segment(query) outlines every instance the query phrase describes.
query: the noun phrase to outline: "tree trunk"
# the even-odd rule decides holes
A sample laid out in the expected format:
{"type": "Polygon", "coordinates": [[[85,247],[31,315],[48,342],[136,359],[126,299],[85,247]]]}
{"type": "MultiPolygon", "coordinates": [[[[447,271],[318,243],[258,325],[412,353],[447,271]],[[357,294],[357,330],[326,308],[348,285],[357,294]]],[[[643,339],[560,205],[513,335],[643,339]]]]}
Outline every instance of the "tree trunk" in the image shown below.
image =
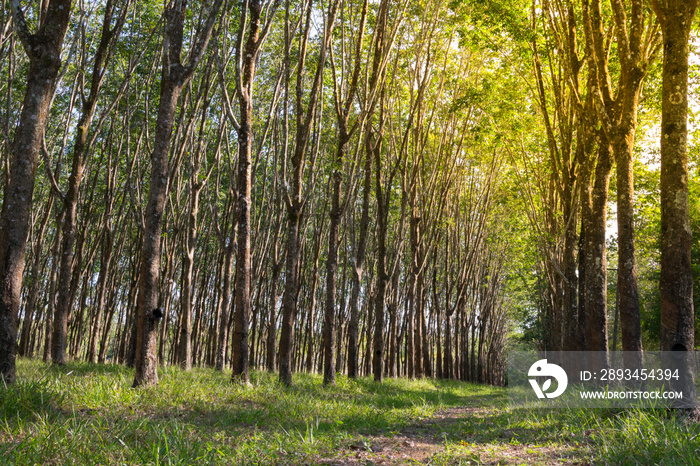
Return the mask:
{"type": "MultiPolygon", "coordinates": [[[[279,381],[289,387],[292,383],[292,355],[294,336],[294,321],[299,291],[300,227],[304,203],[302,191],[307,152],[314,120],[322,88],[323,69],[326,61],[326,53],[332,39],[332,32],[339,1],[334,1],[329,7],[329,13],[325,21],[323,41],[319,54],[313,83],[309,92],[307,108],[303,109],[303,71],[305,67],[312,6],[311,1],[307,7],[304,31],[299,50],[297,69],[296,109],[297,128],[294,152],[291,159],[293,177],[286,201],[287,213],[287,232],[285,286],[282,307],[282,323],[279,354],[279,381]]],[[[285,29],[287,37],[286,54],[287,70],[289,67],[289,54],[291,47],[289,43],[289,7],[287,6],[287,19],[285,29]]]]}
{"type": "MultiPolygon", "coordinates": [[[[335,385],[335,373],[336,369],[334,360],[336,343],[335,309],[336,305],[336,284],[338,263],[338,249],[340,241],[340,236],[339,232],[342,213],[341,200],[341,193],[342,173],[340,168],[335,168],[333,174],[333,191],[331,199],[328,252],[326,260],[326,296],[323,331],[324,349],[324,385],[335,385]]],[[[342,167],[346,153],[349,137],[344,126],[341,121],[337,153],[334,163],[335,167],[342,167]]]]}
{"type": "Polygon", "coordinates": [[[386,246],[388,226],[388,203],[389,197],[385,193],[385,189],[390,190],[391,186],[385,186],[382,179],[381,142],[381,135],[379,141],[374,144],[373,151],[375,166],[375,190],[377,201],[377,235],[376,239],[377,247],[377,287],[375,299],[374,314],[375,319],[373,345],[373,358],[372,363],[374,380],[382,383],[384,372],[384,337],[386,292],[387,284],[390,278],[386,269],[386,246]]]}
{"type": "Polygon", "coordinates": [[[222,308],[220,316],[219,329],[219,333],[217,341],[216,370],[223,371],[226,360],[226,353],[228,338],[229,319],[231,306],[231,279],[233,264],[233,260],[235,237],[235,227],[229,240],[229,244],[225,247],[224,276],[223,280],[222,303],[222,308]]]}
{"type": "Polygon", "coordinates": [[[585,320],[586,326],[585,339],[587,352],[595,352],[587,362],[588,367],[597,370],[609,366],[608,351],[607,308],[607,267],[605,238],[607,210],[607,203],[611,162],[610,148],[605,142],[601,142],[598,151],[594,184],[591,192],[590,207],[591,214],[585,231],[586,249],[586,260],[585,283],[586,295],[585,304],[586,316],[585,320]]]}
{"type": "Polygon", "coordinates": [[[27,238],[39,151],[44,135],[44,129],[54,86],[61,63],[60,55],[71,12],[71,0],[50,0],[47,6],[45,19],[36,34],[31,34],[17,1],[11,2],[15,30],[29,58],[29,68],[22,110],[15,133],[9,160],[9,182],[4,191],[2,215],[0,219],[0,378],[7,384],[14,383],[16,376],[15,360],[17,349],[18,314],[27,238]]]}
{"type": "MultiPolygon", "coordinates": [[[[49,199],[45,207],[45,211],[40,224],[33,250],[33,254],[32,271],[31,275],[32,279],[31,286],[28,294],[24,320],[20,341],[19,350],[20,356],[31,357],[33,352],[32,344],[30,346],[30,332],[34,318],[34,313],[37,306],[37,300],[41,282],[40,273],[41,259],[45,232],[51,217],[51,213],[54,203],[55,195],[52,190],[49,195],[49,199]]],[[[37,318],[37,326],[41,321],[37,318]]]]}
{"type": "MultiPolygon", "coordinates": [[[[232,380],[247,384],[249,383],[249,361],[248,322],[251,311],[250,293],[251,275],[250,235],[252,167],[252,146],[253,142],[252,125],[253,110],[252,97],[258,41],[260,16],[260,1],[250,1],[249,35],[245,47],[241,77],[243,84],[239,97],[240,113],[240,126],[237,131],[239,151],[237,182],[238,194],[237,210],[238,216],[236,271],[236,304],[234,316],[233,355],[232,366],[233,364],[232,380]]],[[[242,14],[241,25],[246,25],[246,12],[244,7],[242,14]]]]}
{"type": "Polygon", "coordinates": [[[154,146],[151,156],[151,171],[148,201],[145,213],[137,307],[137,321],[134,388],[158,383],[157,366],[157,325],[164,312],[158,307],[159,302],[158,293],[161,256],[161,241],[162,219],[168,191],[169,164],[168,157],[177,102],[184,86],[190,79],[207,46],[218,10],[221,5],[221,0],[216,0],[211,7],[206,21],[193,37],[187,67],[181,64],[184,24],[187,3],[176,2],[166,7],[164,14],[166,21],[164,37],[165,50],[163,56],[159,107],[156,123],[154,146]]]}
{"type": "Polygon", "coordinates": [[[113,241],[111,228],[107,225],[105,225],[100,267],[97,288],[98,293],[95,311],[95,316],[89,342],[88,353],[88,360],[92,363],[97,362],[97,345],[100,335],[101,321],[104,310],[105,299],[107,279],[111,265],[113,241]]]}
{"type": "Polygon", "coordinates": [[[70,316],[73,300],[71,282],[73,271],[75,236],[77,224],[77,212],[79,192],[83,174],[85,154],[89,150],[87,137],[95,112],[97,101],[105,73],[105,64],[110,46],[113,45],[113,36],[119,33],[125,17],[124,13],[118,20],[114,29],[110,29],[114,8],[112,0],[108,0],[104,13],[101,38],[95,55],[91,77],[91,83],[88,97],[83,102],[80,116],[77,127],[72,156],[72,167],[68,182],[68,188],[63,200],[64,208],[63,229],[56,313],[54,320],[52,358],[54,364],[65,365],[66,359],[68,321],[70,316]]]}
{"type": "MultiPolygon", "coordinates": [[[[277,305],[280,297],[278,294],[278,280],[282,265],[281,262],[274,262],[273,267],[270,296],[271,296],[270,304],[268,302],[269,316],[267,344],[266,365],[268,372],[274,372],[277,364],[277,305]]],[[[274,261],[276,261],[276,252],[274,261]]],[[[275,251],[277,251],[277,247],[275,247],[275,251]]]]}
{"type": "MultiPolygon", "coordinates": [[[[359,357],[358,341],[359,337],[359,323],[360,289],[363,276],[369,226],[369,208],[371,192],[372,159],[370,138],[365,137],[365,145],[364,149],[365,155],[362,206],[358,244],[353,271],[352,282],[352,294],[350,304],[350,314],[348,334],[348,377],[353,379],[358,377],[359,373],[358,361],[359,357]]],[[[368,1],[365,1],[363,13],[366,14],[368,1]]],[[[357,56],[356,61],[361,57],[357,56]]]]}
{"type": "MultiPolygon", "coordinates": [[[[199,207],[199,196],[203,185],[193,180],[190,193],[190,205],[185,243],[184,246],[182,279],[183,277],[181,303],[181,321],[179,347],[179,363],[185,371],[192,369],[192,316],[194,293],[192,288],[193,276],[194,259],[197,237],[197,227],[199,207]]],[[[193,175],[196,179],[199,173],[199,163],[195,162],[193,169],[193,175]]],[[[199,158],[199,154],[195,157],[199,158]]]]}
{"type": "Polygon", "coordinates": [[[174,118],[178,99],[182,89],[168,74],[164,69],[162,78],[154,147],[151,157],[151,171],[149,196],[145,216],[145,226],[142,247],[141,268],[137,307],[137,325],[134,387],[158,384],[157,365],[157,324],[163,314],[159,306],[158,290],[161,256],[161,239],[162,221],[167,194],[169,170],[168,157],[174,118]]]}
{"type": "Polygon", "coordinates": [[[687,126],[689,56],[689,33],[698,4],[698,0],[656,0],[651,3],[660,19],[663,35],[664,57],[662,77],[661,168],[661,269],[660,283],[661,305],[661,350],[682,352],[677,359],[682,374],[674,389],[683,391],[683,406],[697,406],[692,353],[694,346],[694,330],[693,283],[691,264],[692,231],[690,226],[687,145],[688,132],[687,126]]]}
{"type": "MultiPolygon", "coordinates": [[[[618,262],[618,284],[620,321],[622,332],[622,348],[624,352],[624,367],[633,370],[642,368],[642,352],[640,308],[636,266],[634,228],[634,187],[633,154],[639,99],[650,58],[644,49],[645,23],[644,6],[642,0],[633,0],[631,8],[629,35],[624,5],[619,0],[612,3],[615,18],[621,69],[618,110],[620,115],[615,119],[615,130],[610,141],[613,145],[617,166],[617,208],[619,257],[618,262]]],[[[652,21],[647,21],[648,26],[655,27],[652,21]]],[[[650,34],[652,44],[657,38],[650,34]]]]}
{"type": "Polygon", "coordinates": [[[618,286],[620,301],[620,311],[625,368],[635,369],[642,368],[641,324],[635,253],[634,226],[634,209],[633,152],[639,97],[648,65],[652,58],[657,38],[654,24],[647,20],[646,29],[643,0],[633,0],[627,17],[627,9],[621,0],[611,1],[620,63],[619,85],[613,97],[608,68],[608,55],[605,51],[601,6],[599,0],[593,0],[589,13],[588,2],[584,2],[583,8],[590,62],[597,75],[597,83],[591,90],[595,95],[598,111],[604,134],[614,153],[617,165],[617,208],[619,256],[618,265],[618,286]]]}

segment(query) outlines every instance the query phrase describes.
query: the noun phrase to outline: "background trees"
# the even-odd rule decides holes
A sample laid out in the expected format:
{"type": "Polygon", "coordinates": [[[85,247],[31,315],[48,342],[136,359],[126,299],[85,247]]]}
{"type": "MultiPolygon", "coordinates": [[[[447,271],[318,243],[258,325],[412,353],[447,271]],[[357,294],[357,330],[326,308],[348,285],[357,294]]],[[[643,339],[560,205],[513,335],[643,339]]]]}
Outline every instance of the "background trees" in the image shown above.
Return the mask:
{"type": "MultiPolygon", "coordinates": [[[[694,9],[685,10],[685,28],[676,40],[665,19],[669,6],[659,1],[653,13],[640,2],[604,1],[376,2],[356,1],[180,2],[132,8],[130,2],[111,1],[74,4],[65,46],[51,41],[53,54],[64,58],[45,94],[46,126],[31,131],[40,169],[33,197],[16,192],[19,166],[8,138],[0,150],[5,171],[3,235],[17,234],[7,281],[7,312],[2,311],[3,375],[10,382],[16,342],[25,356],[55,349],[54,362],[75,358],[135,364],[137,385],[156,382],[156,363],[203,364],[232,368],[234,378],[246,382],[249,367],[279,371],[280,382],[291,384],[294,371],[323,371],[325,383],[334,383],[335,374],[451,378],[503,384],[506,340],[549,350],[608,350],[618,312],[623,349],[666,347],[670,297],[655,295],[660,259],[662,283],[686,283],[676,294],[683,303],[684,347],[692,348],[691,240],[686,227],[695,200],[692,139],[690,168],[667,176],[668,160],[681,160],[686,139],[662,140],[660,185],[652,135],[662,115],[662,132],[683,131],[681,123],[667,123],[678,99],[674,92],[657,96],[688,47],[694,9]],[[668,262],[686,263],[682,279],[671,279],[668,262]],[[643,299],[634,305],[634,273],[638,266],[643,299]],[[24,200],[23,217],[12,213],[14,195],[24,200]],[[677,194],[688,199],[687,209],[672,211],[677,194]],[[619,235],[609,226],[609,210],[620,220],[619,235]],[[663,32],[665,67],[656,61],[663,32]],[[22,327],[18,337],[14,316],[18,312],[22,327]],[[687,259],[669,259],[672,248],[687,259]],[[23,268],[26,236],[29,267],[23,268]]],[[[39,66],[15,45],[32,40],[18,13],[13,31],[0,37],[1,75],[22,86],[2,87],[1,125],[7,137],[22,138],[29,103],[21,103],[39,66]]]]}

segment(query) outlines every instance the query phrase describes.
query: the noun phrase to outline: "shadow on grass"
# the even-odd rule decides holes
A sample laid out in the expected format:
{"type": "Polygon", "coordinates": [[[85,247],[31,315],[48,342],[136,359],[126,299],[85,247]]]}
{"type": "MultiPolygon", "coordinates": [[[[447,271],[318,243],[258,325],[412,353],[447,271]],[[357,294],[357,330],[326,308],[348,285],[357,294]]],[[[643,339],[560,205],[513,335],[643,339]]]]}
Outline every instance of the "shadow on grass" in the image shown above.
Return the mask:
{"type": "MultiPolygon", "coordinates": [[[[378,384],[369,379],[348,380],[340,377],[337,385],[325,387],[317,383],[310,383],[310,378],[304,378],[291,387],[276,386],[278,397],[255,396],[255,389],[251,390],[250,400],[232,396],[223,401],[224,405],[213,406],[204,402],[178,413],[167,408],[156,415],[161,418],[176,417],[182,422],[191,424],[195,428],[201,427],[226,432],[245,426],[268,432],[273,431],[302,434],[312,429],[319,434],[338,434],[346,436],[398,434],[407,429],[421,428],[429,434],[445,431],[437,422],[432,426],[425,423],[436,411],[458,408],[502,408],[505,403],[504,392],[499,389],[452,381],[424,380],[425,388],[405,388],[406,380],[388,379],[382,384],[378,384]]],[[[266,374],[252,374],[251,379],[255,385],[268,383],[277,384],[266,374]]],[[[458,429],[470,421],[459,419],[445,419],[444,423],[458,429]]]]}
{"type": "Polygon", "coordinates": [[[20,381],[34,381],[61,375],[69,375],[77,377],[100,375],[129,376],[133,375],[133,369],[126,366],[114,363],[97,364],[81,361],[70,361],[63,365],[55,365],[51,363],[45,363],[38,359],[33,359],[19,358],[23,366],[29,370],[24,370],[20,381]]]}
{"type": "Polygon", "coordinates": [[[501,408],[505,405],[506,399],[504,389],[497,387],[478,385],[467,382],[448,380],[427,379],[420,381],[426,388],[405,388],[406,379],[386,379],[380,384],[369,379],[364,378],[348,382],[362,388],[363,396],[357,397],[354,401],[361,403],[367,403],[380,408],[408,408],[423,405],[431,405],[437,408],[448,406],[490,407],[501,408]]]}
{"type": "Polygon", "coordinates": [[[63,366],[50,365],[46,367],[51,373],[69,375],[80,377],[98,375],[133,376],[133,369],[126,366],[113,363],[100,364],[96,364],[80,361],[71,361],[63,366]]]}
{"type": "MultiPolygon", "coordinates": [[[[162,368],[162,385],[146,389],[125,403],[102,403],[103,397],[96,397],[94,409],[92,403],[74,405],[66,397],[61,379],[80,377],[79,390],[90,390],[89,378],[95,376],[106,379],[94,385],[109,395],[107,386],[128,384],[132,369],[113,364],[99,365],[73,361],[62,367],[52,367],[33,361],[27,368],[25,380],[10,388],[0,402],[2,413],[9,427],[38,418],[44,419],[47,432],[82,432],[84,445],[101,449],[100,436],[133,452],[138,452],[137,459],[152,458],[143,449],[147,444],[156,450],[166,443],[172,446],[187,441],[197,450],[185,456],[190,459],[208,451],[209,446],[231,452],[262,449],[296,451],[320,444],[342,449],[359,436],[396,436],[421,437],[436,445],[448,440],[503,444],[517,440],[523,443],[553,441],[561,437],[556,431],[563,426],[552,417],[520,419],[523,415],[505,411],[506,397],[503,389],[454,381],[427,379],[409,382],[405,379],[386,379],[381,385],[366,377],[352,381],[340,375],[335,386],[322,386],[319,376],[298,374],[292,387],[279,386],[276,373],[251,372],[251,389],[232,386],[228,374],[202,369],[184,373],[174,368],[162,368]]],[[[114,451],[114,455],[104,460],[134,458],[114,451]]],[[[189,447],[184,444],[177,448],[187,452],[189,447]]]]}
{"type": "MultiPolygon", "coordinates": [[[[34,360],[24,365],[22,382],[7,388],[0,387],[0,420],[5,420],[5,427],[0,426],[0,465],[3,458],[23,464],[81,462],[113,463],[179,461],[186,464],[217,462],[230,465],[231,458],[259,457],[264,464],[298,464],[297,459],[346,452],[359,437],[410,437],[436,445],[462,445],[484,450],[519,445],[534,447],[553,444],[555,449],[584,444],[596,450],[608,445],[610,459],[650,448],[642,437],[637,445],[631,441],[646,430],[679,446],[674,452],[686,454],[697,447],[697,429],[683,429],[665,420],[656,420],[651,413],[636,416],[621,410],[509,409],[504,389],[453,381],[427,379],[409,382],[405,379],[387,379],[380,385],[368,378],[350,380],[340,375],[335,386],[323,386],[318,375],[296,374],[294,387],[279,386],[276,373],[251,372],[252,387],[247,388],[230,384],[230,373],[201,368],[185,373],[173,367],[161,368],[161,385],[137,391],[128,388],[132,369],[112,364],[102,365],[74,362],[56,369],[34,360]],[[93,397],[75,396],[92,389],[93,397]]],[[[669,447],[659,448],[655,458],[669,457],[669,447]]]]}
{"type": "Polygon", "coordinates": [[[61,406],[66,395],[51,387],[51,382],[47,380],[32,381],[19,382],[9,386],[0,385],[0,419],[8,424],[12,424],[19,419],[25,421],[39,417],[47,417],[51,419],[61,418],[61,406]]]}

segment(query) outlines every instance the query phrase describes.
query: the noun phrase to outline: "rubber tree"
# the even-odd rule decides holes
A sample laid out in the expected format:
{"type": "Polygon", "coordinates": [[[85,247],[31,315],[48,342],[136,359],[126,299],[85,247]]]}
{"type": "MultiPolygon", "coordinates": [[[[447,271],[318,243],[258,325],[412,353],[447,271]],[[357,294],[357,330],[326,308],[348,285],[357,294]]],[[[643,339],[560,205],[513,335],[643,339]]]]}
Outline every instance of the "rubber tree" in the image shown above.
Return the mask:
{"type": "Polygon", "coordinates": [[[258,58],[262,45],[269,32],[272,21],[281,0],[275,0],[271,3],[258,0],[246,0],[242,3],[236,49],[236,82],[240,111],[237,130],[238,140],[237,184],[238,188],[237,215],[238,224],[237,235],[236,282],[233,342],[232,380],[249,383],[249,363],[248,320],[251,310],[250,292],[251,276],[250,232],[251,216],[252,151],[253,139],[252,125],[253,121],[253,87],[258,58]],[[267,10],[267,21],[261,24],[261,15],[264,6],[267,10]],[[248,31],[244,42],[243,37],[248,31]]]}
{"type": "MultiPolygon", "coordinates": [[[[335,0],[330,3],[324,19],[324,32],[316,63],[316,69],[311,87],[308,92],[308,96],[304,100],[303,72],[307,63],[307,52],[312,16],[312,1],[304,9],[305,22],[299,47],[295,100],[296,134],[294,149],[291,159],[291,180],[283,194],[287,216],[285,282],[282,300],[282,324],[279,347],[279,379],[281,383],[288,386],[292,385],[292,353],[294,337],[294,321],[297,309],[297,299],[299,292],[299,273],[301,257],[300,241],[301,237],[300,229],[305,205],[304,174],[308,159],[307,154],[310,142],[310,137],[322,90],[323,71],[331,41],[335,18],[338,12],[339,0],[335,0]],[[306,109],[302,103],[307,100],[306,109]]],[[[289,6],[286,13],[289,15],[289,6]]]]}
{"type": "MultiPolygon", "coordinates": [[[[354,67],[351,80],[345,96],[341,95],[343,84],[337,82],[335,63],[333,62],[335,110],[339,133],[333,166],[332,182],[333,190],[331,201],[328,252],[326,263],[326,297],[323,332],[324,344],[324,384],[334,384],[336,368],[334,359],[336,344],[336,283],[338,270],[338,250],[340,243],[340,227],[347,200],[341,201],[343,170],[352,136],[362,124],[362,115],[357,116],[353,124],[349,124],[350,113],[358,87],[362,61],[362,47],[368,7],[368,1],[364,0],[362,8],[360,23],[353,57],[354,67]]],[[[360,239],[353,277],[353,295],[351,304],[350,335],[353,364],[352,373],[356,376],[357,342],[357,315],[360,281],[362,276],[368,223],[369,184],[370,176],[367,172],[367,167],[371,167],[371,162],[365,164],[365,177],[362,220],[360,239]]],[[[370,161],[369,154],[365,160],[370,161]]]]}
{"type": "MultiPolygon", "coordinates": [[[[642,88],[649,66],[653,62],[658,46],[658,28],[649,15],[645,14],[642,0],[632,0],[628,17],[625,2],[621,0],[612,0],[612,7],[620,69],[616,90],[612,85],[601,33],[593,33],[597,80],[593,95],[605,138],[611,147],[617,167],[616,185],[617,195],[618,253],[618,283],[620,318],[625,368],[640,368],[642,364],[641,322],[635,253],[633,151],[637,125],[637,116],[642,88]]],[[[592,31],[602,31],[602,15],[600,1],[594,0],[590,4],[592,31]]]]}
{"type": "Polygon", "coordinates": [[[661,314],[661,351],[680,351],[678,358],[683,372],[678,388],[684,392],[684,403],[697,406],[692,353],[694,341],[693,279],[691,265],[692,230],[690,226],[687,143],[688,132],[687,125],[689,57],[689,36],[693,18],[698,6],[698,0],[652,0],[652,5],[660,21],[663,36],[662,103],[661,138],[660,144],[661,152],[661,271],[660,280],[661,314]]]}
{"type": "Polygon", "coordinates": [[[17,349],[18,313],[27,239],[39,152],[43,139],[46,120],[61,62],[60,56],[71,13],[72,0],[48,0],[36,14],[38,18],[36,32],[30,31],[19,0],[10,0],[10,4],[16,33],[29,59],[29,67],[22,109],[15,132],[9,157],[9,181],[4,190],[2,214],[0,218],[0,378],[6,383],[14,383],[16,374],[15,363],[17,349]]]}
{"type": "Polygon", "coordinates": [[[52,352],[53,364],[64,365],[66,361],[68,322],[71,311],[73,291],[71,285],[73,275],[74,251],[76,235],[78,202],[81,183],[85,166],[85,159],[90,147],[89,131],[94,118],[100,93],[112,53],[117,42],[129,8],[130,0],[122,1],[108,0],[105,6],[99,42],[93,58],[93,67],[89,78],[90,86],[87,97],[83,99],[73,145],[71,171],[68,180],[68,186],[65,194],[60,194],[64,209],[60,263],[58,281],[58,294],[53,325],[52,352]]]}
{"type": "Polygon", "coordinates": [[[164,13],[165,20],[163,44],[164,49],[161,74],[160,95],[151,160],[150,189],[144,219],[137,308],[136,350],[134,364],[135,370],[134,387],[151,385],[158,383],[157,364],[157,324],[163,314],[159,304],[158,292],[161,260],[161,240],[162,222],[169,184],[169,152],[175,114],[179,97],[183,88],[191,79],[198,64],[206,51],[222,1],[216,0],[211,6],[207,19],[192,39],[192,47],[189,52],[186,65],[182,63],[182,52],[187,4],[186,0],[173,0],[166,5],[164,13]]]}

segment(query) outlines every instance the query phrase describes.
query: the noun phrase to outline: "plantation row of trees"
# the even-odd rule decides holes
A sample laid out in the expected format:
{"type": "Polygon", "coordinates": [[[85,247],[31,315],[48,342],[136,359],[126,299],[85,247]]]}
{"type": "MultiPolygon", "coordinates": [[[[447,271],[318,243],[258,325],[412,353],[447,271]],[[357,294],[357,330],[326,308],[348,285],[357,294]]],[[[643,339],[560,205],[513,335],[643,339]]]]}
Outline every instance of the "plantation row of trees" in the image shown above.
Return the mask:
{"type": "MultiPolygon", "coordinates": [[[[5,136],[0,151],[5,175],[0,233],[0,375],[7,383],[15,380],[15,354],[65,364],[69,358],[134,365],[136,386],[157,383],[158,363],[231,367],[234,379],[246,383],[250,366],[279,372],[280,382],[290,385],[294,371],[320,371],[331,385],[337,374],[451,378],[503,385],[508,334],[534,331],[543,350],[608,350],[606,222],[611,175],[615,175],[619,316],[622,350],[641,351],[645,318],[640,309],[636,259],[661,253],[660,348],[691,351],[694,345],[689,174],[687,153],[688,57],[696,1],[503,0],[486,2],[427,0],[265,0],[166,1],[164,5],[128,0],[51,0],[26,4],[13,0],[0,14],[0,122],[5,136]],[[660,244],[637,251],[635,174],[640,172],[639,126],[657,124],[661,113],[660,244]]],[[[642,217],[656,219],[659,202],[650,189],[652,212],[642,217]]]]}
{"type": "MultiPolygon", "coordinates": [[[[654,105],[642,106],[646,98],[660,94],[660,174],[658,195],[660,199],[658,253],[650,265],[658,278],[659,312],[649,320],[658,322],[659,350],[684,352],[686,382],[682,388],[694,400],[692,357],[696,330],[693,299],[692,246],[687,145],[688,134],[687,119],[690,33],[697,7],[697,1],[659,1],[585,0],[579,4],[555,1],[532,4],[530,27],[546,37],[544,49],[535,36],[531,38],[537,100],[546,133],[550,178],[536,187],[544,209],[535,216],[553,241],[541,241],[539,248],[545,259],[540,272],[546,277],[547,289],[541,294],[545,305],[541,307],[542,345],[548,350],[596,351],[586,361],[590,368],[608,367],[609,331],[606,237],[611,173],[615,167],[616,271],[613,347],[617,347],[618,327],[625,367],[633,369],[643,367],[642,308],[639,291],[636,241],[640,235],[634,224],[640,218],[635,212],[635,151],[649,161],[648,142],[638,143],[640,109],[648,112],[654,105]],[[657,81],[645,88],[645,82],[650,76],[657,81]]],[[[652,126],[658,128],[658,109],[652,126]]]]}

